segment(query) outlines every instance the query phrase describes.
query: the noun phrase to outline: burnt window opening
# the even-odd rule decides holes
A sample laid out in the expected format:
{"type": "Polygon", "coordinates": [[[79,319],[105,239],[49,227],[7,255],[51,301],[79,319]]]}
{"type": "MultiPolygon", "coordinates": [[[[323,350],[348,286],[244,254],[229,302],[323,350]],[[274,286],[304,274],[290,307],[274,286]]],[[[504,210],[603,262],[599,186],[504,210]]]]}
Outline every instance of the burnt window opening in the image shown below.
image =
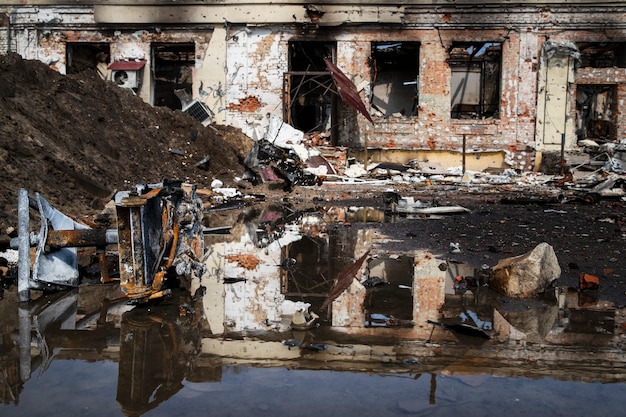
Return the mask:
{"type": "Polygon", "coordinates": [[[413,320],[413,277],[414,273],[413,262],[411,258],[378,258],[369,261],[368,266],[369,275],[363,284],[366,288],[365,307],[366,323],[367,327],[389,327],[413,320]]]}
{"type": "Polygon", "coordinates": [[[626,68],[626,43],[622,42],[605,42],[603,43],[582,43],[576,44],[580,52],[580,67],[603,68],[609,68],[613,67],[626,68]]]}
{"type": "Polygon", "coordinates": [[[75,74],[83,72],[87,70],[97,71],[102,78],[106,78],[106,68],[110,61],[110,45],[107,43],[67,43],[66,48],[66,74],[75,74]]]}
{"type": "Polygon", "coordinates": [[[289,46],[289,71],[284,74],[283,85],[284,95],[283,119],[293,127],[307,133],[324,132],[327,137],[332,135],[332,121],[336,103],[336,93],[333,81],[324,61],[324,57],[334,61],[336,46],[334,42],[306,41],[290,41],[289,46]]]}
{"type": "Polygon", "coordinates": [[[334,287],[336,279],[339,275],[343,271],[355,261],[354,254],[354,249],[357,239],[357,232],[353,229],[328,229],[325,237],[307,236],[284,247],[281,256],[281,292],[287,300],[307,302],[311,304],[310,310],[318,314],[327,312],[322,312],[321,307],[328,295],[334,287]]]}
{"type": "Polygon", "coordinates": [[[451,117],[455,119],[472,119],[495,118],[499,117],[500,90],[502,47],[501,43],[487,42],[466,42],[462,43],[453,43],[448,61],[451,71],[451,106],[452,110],[451,117]]]}
{"type": "Polygon", "coordinates": [[[576,87],[576,123],[577,139],[582,140],[586,139],[593,140],[600,143],[616,141],[616,129],[617,85],[596,85],[578,84],[576,87]]]}
{"type": "Polygon", "coordinates": [[[152,45],[154,85],[153,102],[155,106],[163,106],[175,110],[184,108],[180,98],[181,96],[191,97],[192,93],[193,83],[192,73],[195,63],[195,43],[172,43],[170,44],[156,44],[152,45]]]}
{"type": "Polygon", "coordinates": [[[299,241],[293,243],[283,249],[283,255],[281,264],[282,284],[282,292],[288,300],[306,302],[311,304],[311,310],[319,313],[319,308],[334,285],[332,273],[327,260],[328,248],[326,242],[322,239],[305,236],[299,241]]]}
{"type": "Polygon", "coordinates": [[[400,114],[406,116],[416,116],[418,111],[419,83],[419,42],[376,42],[371,45],[372,83],[372,107],[385,117],[395,114],[400,114]]]}

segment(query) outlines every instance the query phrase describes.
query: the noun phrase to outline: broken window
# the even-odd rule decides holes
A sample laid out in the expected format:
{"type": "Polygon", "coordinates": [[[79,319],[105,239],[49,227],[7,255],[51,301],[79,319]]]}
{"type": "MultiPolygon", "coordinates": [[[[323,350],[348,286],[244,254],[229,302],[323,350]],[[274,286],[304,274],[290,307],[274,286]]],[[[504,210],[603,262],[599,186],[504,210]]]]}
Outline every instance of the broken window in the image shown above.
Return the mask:
{"type": "Polygon", "coordinates": [[[76,74],[87,70],[102,71],[100,75],[103,79],[106,75],[106,68],[110,60],[110,45],[107,43],[66,43],[66,74],[76,74]]]}
{"type": "Polygon", "coordinates": [[[192,97],[192,73],[195,63],[195,43],[171,43],[169,44],[156,44],[152,46],[154,83],[154,87],[153,102],[155,106],[164,106],[175,110],[184,108],[180,96],[192,97]]]}
{"type": "Polygon", "coordinates": [[[372,106],[385,117],[394,114],[400,114],[406,116],[416,116],[418,108],[419,62],[419,42],[374,42],[372,46],[372,77],[373,81],[372,92],[372,106]]]}
{"type": "Polygon", "coordinates": [[[617,43],[606,42],[602,43],[583,43],[577,44],[580,52],[580,67],[604,68],[617,67],[622,68],[626,68],[626,43],[617,43]]]}
{"type": "Polygon", "coordinates": [[[457,119],[480,119],[490,117],[498,117],[500,96],[501,61],[502,43],[484,42],[464,42],[462,43],[454,43],[450,51],[449,65],[451,70],[451,100],[452,112],[451,117],[457,119]]]}
{"type": "Polygon", "coordinates": [[[576,89],[577,140],[589,139],[599,142],[616,141],[616,130],[615,128],[616,120],[617,89],[616,85],[597,85],[577,84],[576,89]]]}
{"type": "Polygon", "coordinates": [[[326,132],[330,135],[332,128],[332,117],[336,100],[336,94],[331,76],[324,61],[325,57],[334,62],[335,42],[325,42],[291,41],[289,45],[289,72],[284,74],[284,120],[292,126],[306,133],[319,132],[326,132]]]}

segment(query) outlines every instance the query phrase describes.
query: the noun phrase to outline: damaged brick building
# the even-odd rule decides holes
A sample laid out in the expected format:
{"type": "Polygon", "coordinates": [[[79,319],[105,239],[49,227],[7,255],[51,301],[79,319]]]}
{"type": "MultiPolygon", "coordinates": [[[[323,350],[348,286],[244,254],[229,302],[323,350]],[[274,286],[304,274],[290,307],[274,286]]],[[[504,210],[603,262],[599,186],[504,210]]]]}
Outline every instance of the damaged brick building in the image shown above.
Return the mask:
{"type": "Polygon", "coordinates": [[[441,163],[445,167],[464,165],[475,170],[493,167],[535,170],[557,165],[562,156],[580,153],[579,141],[618,142],[624,137],[626,122],[626,1],[534,1],[417,0],[402,2],[367,0],[356,2],[307,2],[295,0],[167,1],[4,1],[0,7],[0,52],[16,52],[26,59],[39,59],[62,73],[74,73],[106,63],[106,77],[132,91],[153,105],[200,111],[208,120],[239,127],[252,138],[261,138],[271,116],[277,116],[307,134],[315,144],[338,146],[360,160],[405,162],[414,159],[441,163]],[[367,111],[358,111],[345,97],[354,86],[367,111]],[[335,64],[352,83],[336,82],[325,59],[335,64]]]}

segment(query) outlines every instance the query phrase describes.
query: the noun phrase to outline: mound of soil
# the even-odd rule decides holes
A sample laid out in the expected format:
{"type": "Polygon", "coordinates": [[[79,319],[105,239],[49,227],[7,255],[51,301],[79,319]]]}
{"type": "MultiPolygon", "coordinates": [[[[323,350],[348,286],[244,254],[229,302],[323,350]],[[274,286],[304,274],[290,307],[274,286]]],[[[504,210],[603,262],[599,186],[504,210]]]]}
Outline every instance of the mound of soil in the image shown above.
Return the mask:
{"type": "Polygon", "coordinates": [[[232,185],[235,176],[241,176],[244,171],[242,162],[252,146],[252,140],[236,128],[214,125],[205,127],[187,113],[163,107],[152,107],[128,90],[99,78],[95,71],[66,76],[58,73],[39,61],[23,60],[17,53],[0,56],[0,195],[0,235],[9,227],[17,225],[17,195],[20,188],[28,189],[30,194],[39,193],[58,209],[67,214],[77,216],[100,207],[114,191],[131,189],[136,183],[159,183],[165,178],[181,179],[200,186],[209,185],[214,178],[232,185]],[[194,166],[206,157],[210,158],[208,168],[194,166]]]}

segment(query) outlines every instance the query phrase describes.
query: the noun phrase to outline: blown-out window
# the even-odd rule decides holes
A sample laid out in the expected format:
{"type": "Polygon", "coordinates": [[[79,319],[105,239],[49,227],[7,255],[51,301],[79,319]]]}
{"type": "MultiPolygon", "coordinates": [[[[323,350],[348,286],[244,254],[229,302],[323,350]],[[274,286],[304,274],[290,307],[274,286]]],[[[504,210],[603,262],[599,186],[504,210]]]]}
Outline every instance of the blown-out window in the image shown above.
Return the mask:
{"type": "Polygon", "coordinates": [[[452,118],[461,119],[479,119],[493,117],[498,117],[499,113],[502,43],[486,42],[464,42],[462,43],[454,43],[450,51],[449,64],[451,71],[451,96],[452,118]]]}
{"type": "Polygon", "coordinates": [[[378,42],[372,43],[372,107],[382,116],[400,115],[405,116],[416,116],[418,108],[419,84],[419,42],[398,42],[378,42]]]}
{"type": "Polygon", "coordinates": [[[580,51],[580,67],[605,68],[617,67],[622,68],[626,68],[626,43],[622,42],[603,42],[601,43],[581,43],[577,44],[580,51]]]}

